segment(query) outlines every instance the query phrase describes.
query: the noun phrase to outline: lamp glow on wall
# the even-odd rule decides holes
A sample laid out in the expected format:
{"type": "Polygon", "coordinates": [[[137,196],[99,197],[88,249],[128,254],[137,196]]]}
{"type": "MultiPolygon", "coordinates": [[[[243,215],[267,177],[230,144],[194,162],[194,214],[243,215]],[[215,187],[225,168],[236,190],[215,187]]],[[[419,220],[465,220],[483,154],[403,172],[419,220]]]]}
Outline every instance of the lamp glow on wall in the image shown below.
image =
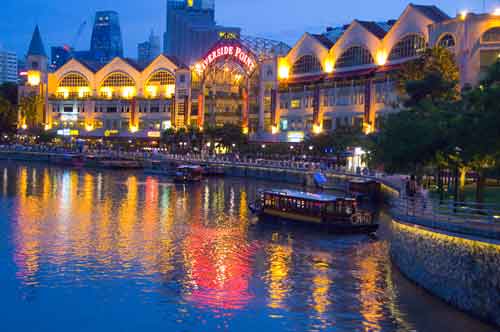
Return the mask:
{"type": "Polygon", "coordinates": [[[278,63],[278,79],[283,80],[289,79],[290,67],[286,59],[285,58],[281,58],[278,63]]]}
{"type": "Polygon", "coordinates": [[[332,59],[328,58],[325,61],[324,68],[325,72],[329,74],[334,72],[334,61],[332,59]]]}
{"type": "Polygon", "coordinates": [[[87,123],[85,127],[86,129],[86,131],[90,132],[94,130],[94,128],[93,124],[89,123],[87,123]]]}
{"type": "Polygon", "coordinates": [[[83,98],[87,96],[88,94],[89,96],[90,90],[88,87],[80,87],[78,90],[78,94],[79,98],[83,98]]]}
{"type": "Polygon", "coordinates": [[[62,95],[64,99],[68,99],[69,97],[69,89],[67,88],[61,87],[57,89],[57,93],[62,95]]]}
{"type": "Polygon", "coordinates": [[[124,87],[122,90],[122,97],[126,99],[129,99],[134,97],[135,93],[135,88],[133,87],[124,87]]]}
{"type": "Polygon", "coordinates": [[[172,97],[175,93],[175,85],[171,84],[172,85],[167,85],[166,88],[165,94],[167,98],[172,98],[172,97]]]}
{"type": "Polygon", "coordinates": [[[272,126],[271,130],[272,134],[278,134],[279,132],[279,128],[276,126],[272,126]]]}
{"type": "Polygon", "coordinates": [[[41,82],[41,73],[38,71],[28,71],[27,77],[28,77],[27,81],[30,86],[38,86],[41,82]]]}
{"type": "Polygon", "coordinates": [[[102,92],[100,93],[106,97],[106,98],[110,99],[112,98],[113,90],[111,87],[102,87],[100,91],[102,92]]]}
{"type": "Polygon", "coordinates": [[[136,133],[138,131],[138,127],[133,125],[131,125],[130,128],[129,127],[131,133],[136,133]]]}
{"type": "Polygon", "coordinates": [[[382,66],[383,66],[387,63],[388,55],[386,50],[385,49],[381,49],[377,51],[376,55],[376,59],[377,65],[382,66]]]}
{"type": "Polygon", "coordinates": [[[151,86],[147,86],[146,89],[147,92],[149,97],[154,98],[158,95],[157,94],[158,87],[153,85],[149,85],[151,86]]]}
{"type": "Polygon", "coordinates": [[[315,124],[312,129],[313,133],[313,134],[318,135],[322,133],[323,131],[323,129],[321,125],[317,124],[315,124]]]}
{"type": "Polygon", "coordinates": [[[468,12],[467,10],[462,10],[460,13],[460,18],[461,20],[465,20],[467,18],[468,12]]]}
{"type": "Polygon", "coordinates": [[[493,11],[493,15],[496,16],[500,16],[500,7],[498,8],[497,8],[493,11]]]}

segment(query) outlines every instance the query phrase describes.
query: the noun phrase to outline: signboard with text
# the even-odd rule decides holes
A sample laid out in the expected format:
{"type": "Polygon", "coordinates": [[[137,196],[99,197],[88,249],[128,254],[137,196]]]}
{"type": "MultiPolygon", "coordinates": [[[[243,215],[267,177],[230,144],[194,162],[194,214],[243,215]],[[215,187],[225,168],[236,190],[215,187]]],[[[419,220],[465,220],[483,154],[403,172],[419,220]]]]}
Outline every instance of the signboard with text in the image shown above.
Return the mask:
{"type": "Polygon", "coordinates": [[[232,60],[238,63],[245,71],[249,76],[254,72],[258,65],[257,60],[253,53],[238,41],[226,41],[222,40],[213,47],[196,65],[196,69],[200,71],[204,71],[212,65],[219,61],[219,60],[226,59],[232,60]]]}

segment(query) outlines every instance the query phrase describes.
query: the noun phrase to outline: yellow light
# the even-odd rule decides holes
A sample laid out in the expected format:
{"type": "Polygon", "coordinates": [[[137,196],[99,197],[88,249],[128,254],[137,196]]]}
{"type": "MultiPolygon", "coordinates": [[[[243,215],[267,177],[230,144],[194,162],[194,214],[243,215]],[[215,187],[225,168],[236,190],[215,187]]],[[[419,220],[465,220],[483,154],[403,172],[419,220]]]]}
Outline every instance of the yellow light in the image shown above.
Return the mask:
{"type": "Polygon", "coordinates": [[[276,134],[279,133],[279,128],[276,126],[272,126],[271,131],[272,134],[276,134]]]}
{"type": "Polygon", "coordinates": [[[158,88],[157,86],[147,86],[146,88],[147,92],[150,97],[155,98],[157,96],[157,92],[158,88]]]}
{"type": "Polygon", "coordinates": [[[289,66],[286,59],[283,58],[279,60],[278,69],[278,78],[281,80],[285,80],[289,78],[290,67],[289,66]]]}
{"type": "Polygon", "coordinates": [[[57,93],[60,94],[62,94],[64,99],[68,99],[69,97],[69,89],[67,88],[61,87],[57,89],[57,93]]]}
{"type": "Polygon", "coordinates": [[[46,131],[52,130],[51,129],[51,125],[49,124],[45,124],[44,129],[46,131]]]}
{"type": "Polygon", "coordinates": [[[87,129],[85,130],[89,132],[93,131],[94,127],[92,124],[87,124],[85,128],[87,129]]]}
{"type": "Polygon", "coordinates": [[[132,133],[136,133],[138,130],[137,126],[130,126],[130,132],[132,133]]]}
{"type": "Polygon", "coordinates": [[[368,135],[374,132],[374,127],[370,124],[368,123],[364,123],[363,126],[363,130],[364,134],[368,135]]]}
{"type": "Polygon", "coordinates": [[[78,94],[79,98],[83,98],[87,96],[90,91],[91,90],[87,87],[80,87],[78,90],[78,94]]]}
{"type": "Polygon", "coordinates": [[[175,85],[171,84],[169,85],[167,85],[166,88],[165,94],[167,98],[172,98],[172,97],[175,93],[175,85]]]}
{"type": "Polygon", "coordinates": [[[129,99],[134,97],[135,93],[135,88],[133,87],[124,87],[122,90],[122,94],[123,98],[129,99]]]}
{"type": "Polygon", "coordinates": [[[384,66],[387,62],[388,55],[386,50],[380,49],[382,50],[377,51],[376,58],[377,64],[380,66],[384,66]]]}
{"type": "Polygon", "coordinates": [[[21,127],[24,131],[25,130],[29,127],[26,126],[28,125],[24,123],[21,127]]]}
{"type": "Polygon", "coordinates": [[[468,11],[467,10],[463,10],[460,12],[460,16],[461,20],[465,20],[468,14],[468,11]]]}
{"type": "Polygon", "coordinates": [[[317,135],[322,133],[323,131],[323,129],[321,125],[313,125],[313,133],[317,135]]]}
{"type": "Polygon", "coordinates": [[[242,131],[244,135],[248,135],[249,132],[249,128],[247,127],[243,127],[242,131]]]}
{"type": "Polygon", "coordinates": [[[109,99],[112,98],[113,92],[112,88],[110,87],[102,87],[101,90],[101,94],[104,95],[105,95],[105,97],[109,99]]]}
{"type": "Polygon", "coordinates": [[[28,84],[31,86],[37,86],[40,84],[41,80],[41,73],[38,71],[28,71],[28,84]]]}
{"type": "Polygon", "coordinates": [[[493,13],[494,16],[500,16],[500,8],[496,8],[493,13]]]}
{"type": "Polygon", "coordinates": [[[199,74],[201,75],[203,72],[203,68],[201,64],[200,63],[196,63],[195,66],[195,71],[199,74]]]}
{"type": "Polygon", "coordinates": [[[334,71],[334,64],[333,60],[329,59],[326,59],[325,64],[325,72],[330,74],[331,73],[334,71]]]}

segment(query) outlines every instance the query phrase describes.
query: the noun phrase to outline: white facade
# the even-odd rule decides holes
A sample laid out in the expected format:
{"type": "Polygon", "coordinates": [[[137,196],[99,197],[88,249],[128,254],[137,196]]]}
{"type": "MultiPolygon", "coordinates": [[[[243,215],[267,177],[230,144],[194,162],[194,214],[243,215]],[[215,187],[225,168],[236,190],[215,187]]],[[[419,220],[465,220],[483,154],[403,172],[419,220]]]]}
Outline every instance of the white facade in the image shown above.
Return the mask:
{"type": "Polygon", "coordinates": [[[18,66],[17,57],[15,53],[6,51],[0,51],[0,85],[7,82],[12,83],[18,83],[18,66]]]}

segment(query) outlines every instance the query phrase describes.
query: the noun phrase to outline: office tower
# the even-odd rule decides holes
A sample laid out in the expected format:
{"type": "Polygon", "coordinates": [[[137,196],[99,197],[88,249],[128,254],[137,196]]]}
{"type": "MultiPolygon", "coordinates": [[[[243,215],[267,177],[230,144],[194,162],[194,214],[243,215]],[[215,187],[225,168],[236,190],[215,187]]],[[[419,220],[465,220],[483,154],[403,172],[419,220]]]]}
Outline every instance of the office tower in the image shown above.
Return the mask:
{"type": "Polygon", "coordinates": [[[0,49],[0,84],[7,83],[18,83],[18,76],[17,57],[15,53],[0,49]]]}
{"type": "Polygon", "coordinates": [[[123,45],[118,13],[114,11],[100,11],[96,13],[91,40],[91,47],[90,51],[95,61],[102,63],[106,63],[117,57],[123,57],[123,45]]]}
{"type": "Polygon", "coordinates": [[[164,51],[167,55],[174,56],[187,65],[191,65],[201,57],[219,38],[219,34],[228,32],[238,36],[240,35],[240,28],[229,28],[217,26],[215,19],[215,6],[213,0],[167,0],[167,13],[166,32],[164,36],[164,51]]]}
{"type": "Polygon", "coordinates": [[[61,67],[72,58],[72,56],[73,50],[67,46],[53,46],[55,47],[51,47],[51,57],[50,70],[53,71],[57,70],[61,67]]]}
{"type": "Polygon", "coordinates": [[[148,40],[142,43],[138,44],[138,63],[141,65],[146,65],[158,56],[159,56],[161,52],[160,45],[160,37],[155,35],[152,29],[148,40]]]}

